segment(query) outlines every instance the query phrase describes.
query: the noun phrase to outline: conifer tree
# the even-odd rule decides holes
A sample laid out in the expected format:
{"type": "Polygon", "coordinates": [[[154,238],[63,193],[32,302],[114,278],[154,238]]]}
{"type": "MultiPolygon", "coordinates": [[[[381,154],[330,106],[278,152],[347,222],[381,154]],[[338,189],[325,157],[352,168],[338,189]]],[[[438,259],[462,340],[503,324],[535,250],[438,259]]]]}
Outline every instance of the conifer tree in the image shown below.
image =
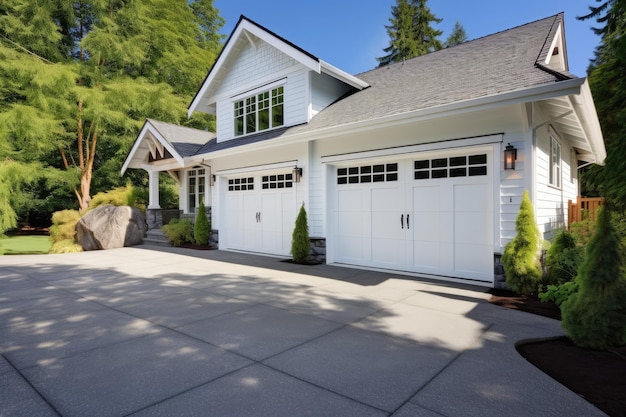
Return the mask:
{"type": "Polygon", "coordinates": [[[525,191],[523,195],[516,221],[516,228],[517,234],[505,247],[502,259],[506,277],[506,285],[518,294],[528,295],[537,291],[542,275],[538,253],[539,251],[540,233],[536,224],[534,214],[534,210],[527,191],[525,191]]]}
{"type": "Polygon", "coordinates": [[[579,291],[573,294],[561,305],[562,315],[562,325],[573,342],[578,346],[599,349],[626,345],[626,279],[624,273],[624,256],[620,246],[620,241],[616,231],[612,224],[609,210],[605,207],[598,212],[596,233],[586,248],[585,259],[580,267],[576,280],[579,286],[579,291]]]}
{"type": "Polygon", "coordinates": [[[207,217],[204,203],[203,199],[201,199],[195,221],[194,228],[194,239],[197,245],[206,245],[209,243],[210,233],[210,223],[207,217]]]}
{"type": "Polygon", "coordinates": [[[291,253],[293,257],[294,262],[299,263],[303,263],[310,252],[310,241],[308,227],[307,214],[303,203],[295,222],[295,226],[292,235],[291,253]]]}
{"type": "Polygon", "coordinates": [[[439,23],[443,20],[436,17],[427,6],[425,0],[396,0],[396,5],[392,6],[392,17],[388,20],[391,24],[385,27],[390,39],[390,45],[382,50],[388,55],[377,58],[380,67],[428,53],[442,48],[441,41],[437,38],[442,35],[442,30],[435,30],[430,23],[439,23]]]}
{"type": "Polygon", "coordinates": [[[459,21],[456,21],[451,33],[450,34],[444,44],[445,49],[446,48],[458,45],[463,43],[467,41],[467,34],[465,29],[459,21]]]}

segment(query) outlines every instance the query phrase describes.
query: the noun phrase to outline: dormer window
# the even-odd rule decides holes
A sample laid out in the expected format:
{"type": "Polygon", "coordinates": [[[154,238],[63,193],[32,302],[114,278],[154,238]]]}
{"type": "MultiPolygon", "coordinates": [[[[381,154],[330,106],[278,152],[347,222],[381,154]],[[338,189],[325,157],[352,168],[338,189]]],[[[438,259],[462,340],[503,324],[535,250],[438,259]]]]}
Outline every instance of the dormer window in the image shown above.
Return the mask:
{"type": "Polygon", "coordinates": [[[284,99],[283,90],[283,86],[264,91],[234,102],[234,122],[235,136],[240,136],[270,129],[282,126],[284,122],[284,110],[283,103],[284,99]]]}

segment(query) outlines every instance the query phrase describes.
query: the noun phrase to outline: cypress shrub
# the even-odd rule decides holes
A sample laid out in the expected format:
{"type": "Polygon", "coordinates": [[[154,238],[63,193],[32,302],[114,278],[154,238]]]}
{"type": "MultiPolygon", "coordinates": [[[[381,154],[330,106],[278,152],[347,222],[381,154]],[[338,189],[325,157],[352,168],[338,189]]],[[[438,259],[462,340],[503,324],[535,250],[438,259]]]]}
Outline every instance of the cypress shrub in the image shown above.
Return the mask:
{"type": "Polygon", "coordinates": [[[194,226],[194,235],[195,243],[199,245],[206,245],[209,243],[210,233],[210,223],[206,215],[205,206],[203,201],[201,199],[200,203],[194,226]]]}
{"type": "Polygon", "coordinates": [[[516,228],[517,234],[513,240],[506,245],[503,253],[502,260],[505,272],[507,286],[519,294],[528,295],[537,291],[542,277],[542,271],[539,259],[539,251],[540,233],[535,221],[533,207],[528,195],[527,191],[525,191],[522,198],[519,212],[516,219],[516,228]]]}
{"type": "Polygon", "coordinates": [[[576,280],[579,286],[579,290],[567,299],[561,306],[562,314],[562,325],[570,339],[578,346],[597,349],[605,349],[618,346],[626,345],[626,279],[624,275],[624,261],[619,238],[614,227],[611,223],[611,216],[608,209],[602,208],[599,212],[597,218],[597,229],[586,249],[585,259],[581,265],[576,280]]]}
{"type": "Polygon", "coordinates": [[[292,235],[291,253],[293,258],[293,261],[297,263],[304,263],[306,258],[310,252],[310,242],[307,218],[307,214],[303,203],[295,222],[295,226],[292,235]]]}

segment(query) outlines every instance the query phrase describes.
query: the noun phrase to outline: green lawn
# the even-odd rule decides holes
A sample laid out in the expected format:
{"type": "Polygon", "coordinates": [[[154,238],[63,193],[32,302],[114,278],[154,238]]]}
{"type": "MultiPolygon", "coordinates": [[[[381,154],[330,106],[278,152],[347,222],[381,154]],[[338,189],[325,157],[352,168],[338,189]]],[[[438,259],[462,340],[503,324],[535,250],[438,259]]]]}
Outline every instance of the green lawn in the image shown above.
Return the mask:
{"type": "Polygon", "coordinates": [[[47,254],[52,245],[52,242],[49,236],[41,236],[33,235],[31,236],[14,236],[0,239],[0,254],[8,255],[31,254],[47,254]]]}

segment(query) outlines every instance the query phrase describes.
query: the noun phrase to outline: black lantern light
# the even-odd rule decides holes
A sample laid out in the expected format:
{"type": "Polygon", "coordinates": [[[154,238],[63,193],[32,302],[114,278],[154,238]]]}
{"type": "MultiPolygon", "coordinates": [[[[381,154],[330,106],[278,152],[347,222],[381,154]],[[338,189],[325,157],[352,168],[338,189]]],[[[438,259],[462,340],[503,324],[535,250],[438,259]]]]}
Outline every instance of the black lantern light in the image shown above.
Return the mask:
{"type": "Polygon", "coordinates": [[[292,174],[293,174],[293,178],[294,182],[299,183],[303,172],[301,167],[296,167],[298,166],[294,167],[292,174]]]}
{"type": "Polygon", "coordinates": [[[505,148],[504,153],[504,169],[507,170],[514,170],[515,168],[515,162],[517,158],[517,149],[509,143],[505,148]]]}

